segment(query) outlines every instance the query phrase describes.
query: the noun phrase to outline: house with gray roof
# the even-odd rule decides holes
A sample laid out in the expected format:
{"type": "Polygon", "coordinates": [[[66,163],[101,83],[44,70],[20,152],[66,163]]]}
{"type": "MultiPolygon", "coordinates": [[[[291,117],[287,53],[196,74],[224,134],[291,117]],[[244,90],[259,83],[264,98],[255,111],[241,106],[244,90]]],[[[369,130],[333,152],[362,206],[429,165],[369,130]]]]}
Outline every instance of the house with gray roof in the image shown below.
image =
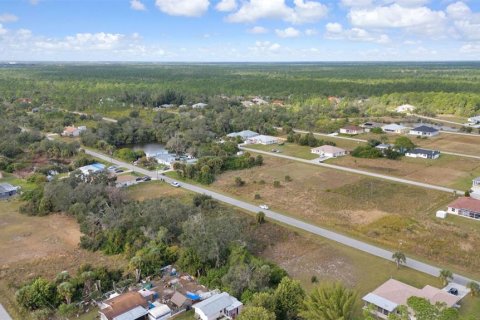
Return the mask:
{"type": "Polygon", "coordinates": [[[439,134],[439,130],[433,127],[428,126],[424,125],[421,125],[409,131],[409,134],[412,135],[426,137],[430,137],[435,136],[439,134]]]}
{"type": "Polygon", "coordinates": [[[0,183],[0,199],[7,199],[17,194],[20,188],[12,185],[8,183],[0,183]]]}
{"type": "Polygon", "coordinates": [[[234,132],[227,135],[227,137],[235,138],[238,137],[242,138],[244,140],[255,137],[259,135],[259,133],[249,130],[245,130],[238,132],[234,132]]]}
{"type": "Polygon", "coordinates": [[[227,319],[235,319],[241,311],[243,307],[243,303],[228,294],[228,293],[224,292],[222,293],[216,294],[205,300],[193,305],[195,311],[195,315],[197,319],[206,320],[215,320],[223,317],[227,317],[227,319]]]}

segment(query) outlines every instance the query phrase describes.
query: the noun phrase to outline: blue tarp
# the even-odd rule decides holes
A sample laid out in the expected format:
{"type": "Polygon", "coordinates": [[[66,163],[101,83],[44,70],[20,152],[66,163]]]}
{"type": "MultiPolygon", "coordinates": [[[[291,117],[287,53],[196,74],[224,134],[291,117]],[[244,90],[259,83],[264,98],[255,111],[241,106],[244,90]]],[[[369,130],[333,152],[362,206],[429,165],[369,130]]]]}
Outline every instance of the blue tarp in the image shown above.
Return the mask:
{"type": "Polygon", "coordinates": [[[187,291],[186,296],[193,301],[195,301],[200,300],[200,296],[197,295],[193,293],[189,292],[188,293],[187,291]]]}

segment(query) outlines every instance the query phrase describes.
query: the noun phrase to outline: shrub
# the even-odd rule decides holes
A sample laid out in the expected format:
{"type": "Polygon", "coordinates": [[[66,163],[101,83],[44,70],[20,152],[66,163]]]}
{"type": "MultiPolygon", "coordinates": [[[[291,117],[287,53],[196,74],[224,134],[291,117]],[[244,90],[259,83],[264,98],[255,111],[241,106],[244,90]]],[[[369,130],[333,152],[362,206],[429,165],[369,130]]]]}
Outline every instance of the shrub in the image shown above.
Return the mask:
{"type": "Polygon", "coordinates": [[[280,181],[276,180],[273,182],[273,186],[276,188],[280,188],[281,186],[280,181]]]}
{"type": "Polygon", "coordinates": [[[259,199],[261,198],[260,194],[256,193],[258,194],[255,194],[254,199],[258,200],[259,199]]]}
{"type": "Polygon", "coordinates": [[[381,151],[369,145],[366,146],[359,146],[354,149],[351,154],[353,157],[362,158],[367,158],[371,159],[383,157],[381,151]]]}
{"type": "Polygon", "coordinates": [[[244,181],[239,177],[235,177],[235,185],[238,187],[244,186],[245,185],[245,181],[244,181]]]}
{"type": "Polygon", "coordinates": [[[292,180],[292,178],[288,175],[285,176],[285,181],[287,182],[291,182],[292,180]]]}
{"type": "Polygon", "coordinates": [[[258,224],[262,224],[265,223],[266,219],[265,221],[265,213],[261,211],[256,214],[256,220],[258,224]]]}

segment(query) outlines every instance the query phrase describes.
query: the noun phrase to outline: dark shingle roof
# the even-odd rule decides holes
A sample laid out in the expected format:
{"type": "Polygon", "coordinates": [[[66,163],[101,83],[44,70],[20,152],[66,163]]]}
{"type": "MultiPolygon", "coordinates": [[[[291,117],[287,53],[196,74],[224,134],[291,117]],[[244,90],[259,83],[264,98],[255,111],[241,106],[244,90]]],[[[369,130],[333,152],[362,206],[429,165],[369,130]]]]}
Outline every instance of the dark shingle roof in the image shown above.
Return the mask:
{"type": "Polygon", "coordinates": [[[440,131],[436,129],[435,128],[424,125],[421,126],[417,127],[412,130],[414,131],[427,132],[428,134],[428,132],[432,133],[440,131]]]}
{"type": "Polygon", "coordinates": [[[425,154],[430,156],[434,156],[435,155],[440,154],[440,152],[436,150],[432,150],[419,148],[416,148],[412,150],[407,153],[416,154],[425,154]]]}

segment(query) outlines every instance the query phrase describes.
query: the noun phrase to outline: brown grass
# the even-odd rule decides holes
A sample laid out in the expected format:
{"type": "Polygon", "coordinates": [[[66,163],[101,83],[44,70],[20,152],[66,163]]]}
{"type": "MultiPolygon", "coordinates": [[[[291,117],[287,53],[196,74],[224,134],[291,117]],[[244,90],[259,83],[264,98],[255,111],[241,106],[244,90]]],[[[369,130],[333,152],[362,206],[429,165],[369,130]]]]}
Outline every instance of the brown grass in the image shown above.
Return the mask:
{"type": "Polygon", "coordinates": [[[479,156],[480,154],[480,136],[467,136],[451,134],[443,133],[439,133],[441,134],[433,138],[425,139],[411,139],[414,143],[420,146],[433,149],[440,149],[440,150],[479,156]]]}

